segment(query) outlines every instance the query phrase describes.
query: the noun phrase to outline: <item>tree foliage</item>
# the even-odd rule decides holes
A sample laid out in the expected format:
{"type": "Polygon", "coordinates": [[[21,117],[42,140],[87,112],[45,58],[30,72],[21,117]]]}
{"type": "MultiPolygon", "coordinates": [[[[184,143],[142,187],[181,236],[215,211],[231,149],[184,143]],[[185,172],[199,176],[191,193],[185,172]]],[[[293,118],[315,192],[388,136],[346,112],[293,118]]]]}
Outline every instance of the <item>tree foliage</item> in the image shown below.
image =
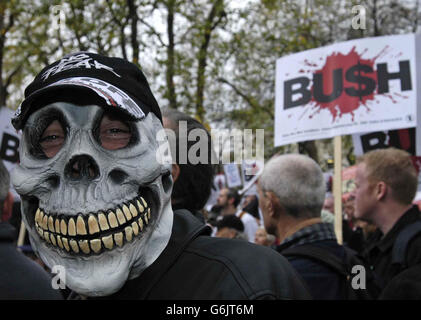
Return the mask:
{"type": "MultiPolygon", "coordinates": [[[[330,140],[303,143],[277,148],[273,148],[275,63],[279,57],[301,51],[355,38],[412,32],[416,32],[420,23],[420,13],[419,2],[415,0],[367,0],[362,4],[367,10],[367,30],[354,30],[350,27],[353,16],[351,9],[359,1],[323,0],[146,0],[76,0],[60,1],[0,0],[0,104],[15,109],[23,97],[23,89],[40,69],[65,54],[76,51],[90,51],[122,57],[133,62],[143,69],[162,107],[167,106],[187,112],[214,128],[233,128],[265,129],[265,151],[267,156],[277,152],[300,151],[322,161],[330,149],[330,140]],[[54,8],[59,8],[65,17],[58,28],[54,28],[54,8]]],[[[352,146],[348,136],[344,141],[345,155],[352,146]]]]}

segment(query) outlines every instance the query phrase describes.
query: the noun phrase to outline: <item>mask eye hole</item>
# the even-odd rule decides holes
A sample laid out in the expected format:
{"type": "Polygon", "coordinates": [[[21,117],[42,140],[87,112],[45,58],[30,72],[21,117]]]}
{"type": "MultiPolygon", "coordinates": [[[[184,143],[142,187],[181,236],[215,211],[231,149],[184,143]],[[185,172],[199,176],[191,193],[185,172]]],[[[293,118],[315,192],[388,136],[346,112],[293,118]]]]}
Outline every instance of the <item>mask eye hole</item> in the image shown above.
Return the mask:
{"type": "Polygon", "coordinates": [[[53,120],[44,131],[41,136],[39,140],[39,144],[43,153],[48,157],[46,158],[51,158],[55,156],[60,150],[64,143],[65,139],[65,131],[61,123],[57,120],[53,120]]]}
{"type": "Polygon", "coordinates": [[[105,113],[101,120],[100,125],[98,129],[99,133],[99,141],[102,147],[108,150],[115,150],[124,148],[128,145],[131,140],[132,136],[131,128],[126,122],[122,120],[105,113]]]}

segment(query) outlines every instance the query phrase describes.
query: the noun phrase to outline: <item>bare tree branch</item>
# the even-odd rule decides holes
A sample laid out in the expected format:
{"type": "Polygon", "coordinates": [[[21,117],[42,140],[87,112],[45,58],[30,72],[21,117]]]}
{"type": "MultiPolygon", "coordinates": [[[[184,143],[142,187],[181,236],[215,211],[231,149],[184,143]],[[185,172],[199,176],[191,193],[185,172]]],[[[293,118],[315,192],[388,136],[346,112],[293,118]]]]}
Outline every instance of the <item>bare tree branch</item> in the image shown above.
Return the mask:
{"type": "Polygon", "coordinates": [[[214,2],[206,20],[202,39],[200,48],[198,54],[197,84],[196,93],[196,116],[202,121],[205,114],[204,105],[205,72],[207,64],[208,47],[210,42],[212,32],[222,20],[222,17],[225,16],[224,7],[223,8],[224,3],[223,0],[218,0],[214,2]],[[216,21],[213,20],[216,18],[216,21]]]}
{"type": "Polygon", "coordinates": [[[168,47],[168,46],[162,39],[161,35],[157,32],[155,28],[148,23],[145,19],[141,18],[139,18],[139,21],[149,29],[152,34],[156,36],[160,44],[164,47],[168,47]]]}
{"type": "Polygon", "coordinates": [[[118,19],[112,7],[110,0],[106,0],[107,5],[111,14],[112,20],[119,26],[120,30],[120,47],[122,51],[123,58],[128,61],[128,58],[126,48],[127,42],[126,37],[124,31],[128,21],[128,17],[127,16],[124,22],[123,22],[118,19]]]}
{"type": "Polygon", "coordinates": [[[224,83],[231,87],[237,95],[238,95],[246,101],[254,111],[262,111],[266,112],[269,116],[273,118],[274,116],[273,111],[270,109],[263,106],[259,104],[253,99],[248,96],[243,92],[235,85],[231,83],[231,82],[224,78],[221,77],[217,79],[219,82],[224,83]]]}
{"type": "Polygon", "coordinates": [[[139,42],[137,36],[138,32],[137,25],[139,18],[136,11],[136,7],[134,3],[134,0],[127,0],[127,4],[129,9],[129,15],[131,22],[131,44],[133,52],[132,61],[134,64],[138,65],[139,61],[139,42]]]}

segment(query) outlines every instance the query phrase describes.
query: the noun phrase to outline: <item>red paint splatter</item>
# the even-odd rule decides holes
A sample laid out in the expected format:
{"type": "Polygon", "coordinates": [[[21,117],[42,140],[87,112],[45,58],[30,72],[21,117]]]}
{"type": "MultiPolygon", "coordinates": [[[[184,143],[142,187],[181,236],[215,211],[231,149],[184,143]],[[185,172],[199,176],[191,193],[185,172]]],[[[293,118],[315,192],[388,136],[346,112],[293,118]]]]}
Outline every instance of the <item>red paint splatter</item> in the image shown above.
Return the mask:
{"type": "Polygon", "coordinates": [[[372,59],[370,59],[374,61],[376,60],[382,56],[384,56],[388,54],[388,52],[387,52],[389,48],[389,46],[387,45],[372,59]]]}
{"type": "Polygon", "coordinates": [[[306,59],[305,58],[304,63],[305,65],[311,67],[317,67],[319,66],[315,63],[312,63],[310,62],[306,59]]]}
{"type": "Polygon", "coordinates": [[[299,116],[299,120],[301,120],[306,113],[308,112],[309,108],[305,108],[303,113],[299,116]]]}
{"type": "Polygon", "coordinates": [[[399,93],[394,93],[395,95],[399,97],[404,99],[408,99],[410,97],[401,94],[399,93]]]}
{"type": "Polygon", "coordinates": [[[394,98],[392,94],[388,94],[387,93],[383,94],[383,95],[388,98],[392,101],[392,103],[396,104],[397,102],[394,98]]]}
{"type": "MultiPolygon", "coordinates": [[[[334,53],[327,57],[325,65],[320,69],[315,71],[314,73],[321,73],[323,76],[323,94],[330,95],[333,90],[333,71],[336,69],[342,69],[342,75],[343,87],[340,96],[331,102],[319,102],[314,99],[314,94],[312,100],[319,113],[321,109],[326,109],[333,115],[333,122],[338,116],[340,117],[346,114],[351,114],[353,122],[354,118],[354,111],[358,109],[363,105],[369,110],[366,104],[369,101],[375,99],[375,91],[369,95],[352,97],[347,94],[343,88],[349,88],[362,89],[365,87],[358,88],[358,84],[353,82],[348,82],[345,78],[345,74],[348,69],[356,64],[367,65],[372,68],[373,72],[367,73],[360,71],[361,76],[367,77],[373,79],[377,84],[377,74],[374,69],[374,61],[382,54],[384,54],[386,47],[373,59],[363,59],[355,50],[355,45],[348,54],[334,53]]],[[[313,94],[313,85],[311,90],[313,94]]]]}

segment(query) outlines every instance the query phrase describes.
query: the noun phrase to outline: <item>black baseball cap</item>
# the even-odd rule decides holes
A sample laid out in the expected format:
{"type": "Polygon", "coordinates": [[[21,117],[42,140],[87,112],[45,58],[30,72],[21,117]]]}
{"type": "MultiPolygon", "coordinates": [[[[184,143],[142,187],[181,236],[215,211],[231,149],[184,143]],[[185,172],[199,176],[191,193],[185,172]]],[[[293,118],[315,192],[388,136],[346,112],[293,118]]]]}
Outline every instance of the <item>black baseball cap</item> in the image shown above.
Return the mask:
{"type": "Polygon", "coordinates": [[[47,101],[51,102],[72,99],[86,100],[93,95],[102,102],[102,105],[108,108],[121,110],[132,119],[139,120],[143,118],[150,112],[154,113],[162,123],[161,111],[158,104],[151,91],[146,78],[140,69],[135,65],[126,60],[114,57],[110,57],[88,52],[78,52],[66,56],[43,69],[25,90],[25,99],[18,108],[12,120],[13,127],[18,130],[22,129],[27,119],[32,112],[43,106],[42,101],[47,101]]]}

